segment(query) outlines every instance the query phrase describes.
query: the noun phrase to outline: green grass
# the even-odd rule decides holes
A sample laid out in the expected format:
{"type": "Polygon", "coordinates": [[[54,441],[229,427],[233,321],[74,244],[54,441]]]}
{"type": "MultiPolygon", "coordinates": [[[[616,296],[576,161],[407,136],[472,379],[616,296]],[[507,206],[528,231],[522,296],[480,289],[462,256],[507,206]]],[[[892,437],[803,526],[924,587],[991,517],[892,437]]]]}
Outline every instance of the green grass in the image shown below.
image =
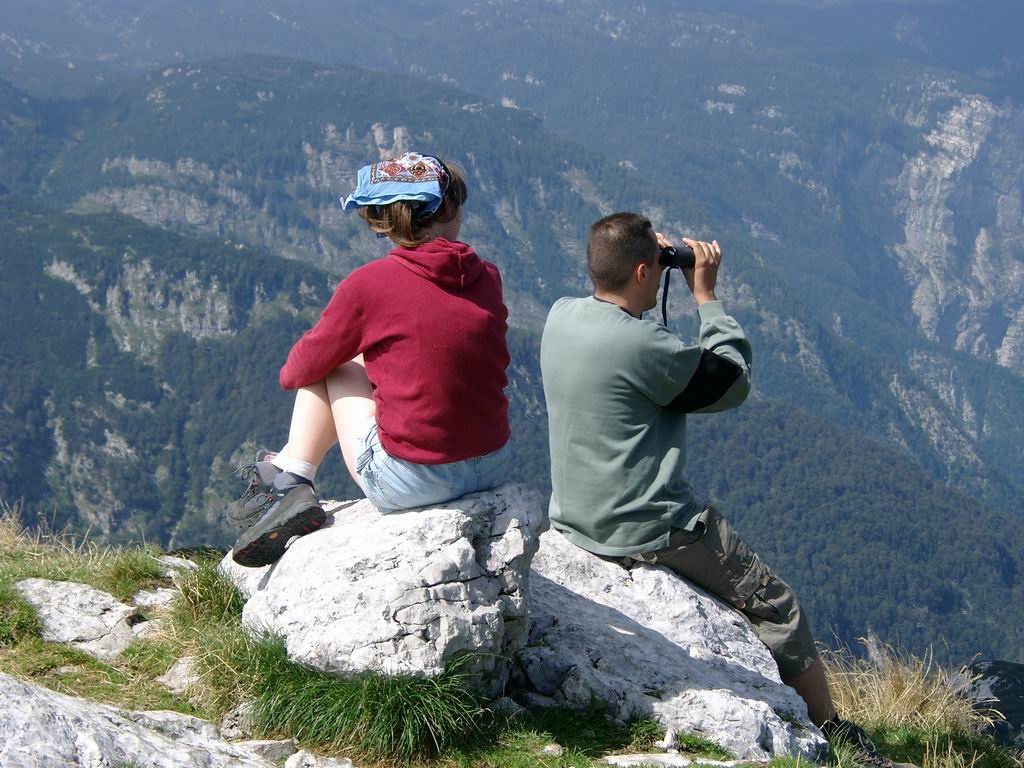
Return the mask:
{"type": "Polygon", "coordinates": [[[465,690],[463,677],[457,668],[435,678],[395,677],[368,675],[345,678],[334,678],[288,661],[283,641],[267,638],[255,642],[250,673],[257,693],[253,703],[253,719],[267,735],[282,737],[287,736],[330,752],[354,749],[360,756],[373,760],[395,759],[406,761],[429,758],[480,732],[484,711],[465,690]]]}
{"type": "Polygon", "coordinates": [[[17,592],[12,583],[0,581],[0,646],[11,645],[38,635],[42,632],[42,625],[35,611],[17,592]]]}
{"type": "MultiPolygon", "coordinates": [[[[66,535],[49,532],[28,533],[21,527],[17,510],[0,502],[0,590],[11,586],[22,579],[35,578],[84,583],[112,594],[120,600],[128,600],[140,590],[152,588],[163,582],[162,567],[157,561],[158,551],[151,547],[127,548],[111,548],[97,546],[66,535]]],[[[11,592],[0,591],[0,609],[8,603],[11,592]]]]}
{"type": "Polygon", "coordinates": [[[136,642],[116,662],[104,663],[85,653],[64,645],[44,642],[38,636],[21,641],[15,646],[0,647],[0,671],[65,694],[90,699],[130,710],[144,710],[165,709],[191,714],[198,714],[188,701],[172,694],[155,681],[155,667],[139,661],[157,654],[166,654],[166,650],[155,651],[142,641],[136,642]]]}
{"type": "Polygon", "coordinates": [[[213,624],[234,624],[240,621],[244,600],[236,588],[218,569],[219,559],[204,557],[194,561],[197,567],[192,570],[184,570],[178,576],[176,583],[179,593],[172,605],[171,619],[179,630],[187,634],[203,626],[213,624]]]}

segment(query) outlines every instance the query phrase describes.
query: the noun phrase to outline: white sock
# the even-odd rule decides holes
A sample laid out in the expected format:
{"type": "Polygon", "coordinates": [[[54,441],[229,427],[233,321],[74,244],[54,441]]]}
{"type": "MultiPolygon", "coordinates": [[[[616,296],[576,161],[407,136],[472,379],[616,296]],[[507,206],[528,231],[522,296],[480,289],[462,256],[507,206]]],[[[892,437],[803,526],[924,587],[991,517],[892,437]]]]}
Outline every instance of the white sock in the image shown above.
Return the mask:
{"type": "Polygon", "coordinates": [[[302,460],[289,457],[280,453],[272,459],[272,463],[282,471],[291,473],[300,477],[307,479],[310,483],[314,482],[318,467],[317,465],[302,460]]]}

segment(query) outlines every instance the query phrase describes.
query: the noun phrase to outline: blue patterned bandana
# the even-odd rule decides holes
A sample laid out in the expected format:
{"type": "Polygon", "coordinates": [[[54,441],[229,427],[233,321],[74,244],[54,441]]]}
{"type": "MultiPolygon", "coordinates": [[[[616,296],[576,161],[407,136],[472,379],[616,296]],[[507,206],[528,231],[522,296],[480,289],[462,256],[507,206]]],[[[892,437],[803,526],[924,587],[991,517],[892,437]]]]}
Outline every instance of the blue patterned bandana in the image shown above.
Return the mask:
{"type": "Polygon", "coordinates": [[[384,160],[359,169],[356,190],[342,201],[344,209],[351,210],[364,206],[374,205],[383,206],[399,201],[417,201],[423,204],[416,214],[416,218],[422,218],[435,212],[442,203],[449,179],[447,169],[436,157],[409,152],[396,159],[384,160]]]}

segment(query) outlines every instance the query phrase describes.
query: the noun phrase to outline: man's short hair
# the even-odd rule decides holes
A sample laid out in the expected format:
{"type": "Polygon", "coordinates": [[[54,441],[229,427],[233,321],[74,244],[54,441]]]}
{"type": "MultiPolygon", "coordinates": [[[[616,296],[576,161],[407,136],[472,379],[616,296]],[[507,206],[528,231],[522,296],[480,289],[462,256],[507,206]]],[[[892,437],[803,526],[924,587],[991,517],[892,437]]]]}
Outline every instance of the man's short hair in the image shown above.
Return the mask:
{"type": "Polygon", "coordinates": [[[648,265],[653,263],[655,250],[651,247],[655,238],[652,223],[643,215],[627,212],[618,212],[602,218],[592,225],[587,247],[587,262],[589,274],[596,288],[606,290],[619,290],[627,285],[637,264],[642,262],[648,265]]]}

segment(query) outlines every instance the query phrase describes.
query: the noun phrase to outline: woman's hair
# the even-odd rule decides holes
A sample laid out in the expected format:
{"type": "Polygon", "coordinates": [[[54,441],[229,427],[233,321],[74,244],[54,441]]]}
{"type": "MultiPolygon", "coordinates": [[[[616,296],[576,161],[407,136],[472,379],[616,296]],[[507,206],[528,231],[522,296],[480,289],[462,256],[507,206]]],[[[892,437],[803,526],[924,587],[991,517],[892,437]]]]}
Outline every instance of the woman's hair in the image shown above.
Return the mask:
{"type": "Polygon", "coordinates": [[[358,209],[359,215],[366,220],[372,231],[386,235],[399,246],[412,247],[419,245],[430,239],[425,229],[433,222],[447,223],[456,217],[459,209],[467,199],[467,188],[461,172],[457,166],[441,162],[448,174],[448,180],[443,189],[443,201],[436,211],[423,217],[417,217],[417,212],[425,204],[418,201],[399,201],[386,205],[369,205],[358,209]]]}

